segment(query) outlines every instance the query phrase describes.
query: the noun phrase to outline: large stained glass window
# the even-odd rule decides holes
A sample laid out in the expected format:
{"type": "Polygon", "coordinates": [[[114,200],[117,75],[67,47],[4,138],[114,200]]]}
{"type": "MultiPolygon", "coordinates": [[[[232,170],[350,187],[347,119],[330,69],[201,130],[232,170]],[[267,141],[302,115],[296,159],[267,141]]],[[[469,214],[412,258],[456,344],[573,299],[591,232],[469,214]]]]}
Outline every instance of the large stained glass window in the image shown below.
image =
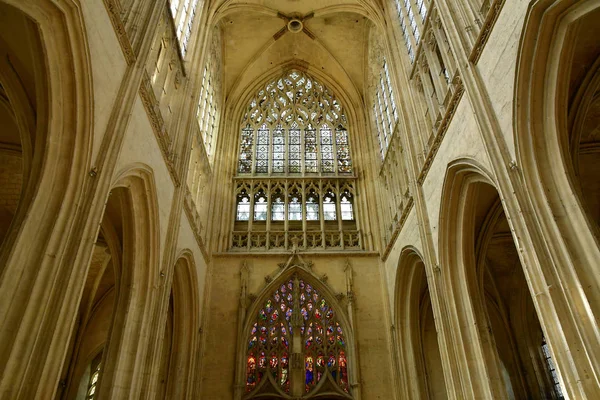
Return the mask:
{"type": "Polygon", "coordinates": [[[278,287],[272,295],[264,303],[258,313],[247,338],[246,371],[245,387],[248,394],[259,387],[261,382],[271,376],[281,392],[299,397],[312,392],[322,379],[330,379],[338,385],[343,392],[349,393],[347,347],[344,332],[336,316],[336,312],[318,290],[302,279],[293,278],[278,287]],[[301,380],[303,384],[294,384],[295,380],[301,380]],[[294,343],[300,342],[302,346],[294,347],[294,343]],[[298,391],[303,393],[294,393],[294,388],[298,391]],[[291,360],[299,360],[295,364],[291,360]]]}
{"type": "Polygon", "coordinates": [[[292,70],[282,77],[267,83],[251,100],[242,122],[238,170],[239,174],[272,175],[282,174],[299,175],[323,174],[327,175],[352,174],[352,165],[346,116],[341,105],[330,89],[303,72],[292,70]]]}
{"type": "MultiPolygon", "coordinates": [[[[236,175],[234,176],[235,218],[232,224],[230,249],[236,251],[286,250],[295,247],[314,250],[329,249],[360,250],[362,246],[357,206],[353,201],[357,197],[351,150],[352,135],[343,108],[332,91],[305,72],[291,69],[281,76],[266,83],[249,99],[241,121],[236,175]],[[347,195],[341,196],[347,190],[347,195]]],[[[392,120],[397,117],[396,107],[387,83],[382,94],[387,118],[392,120]]],[[[389,76],[382,72],[382,79],[388,83],[389,76]]]]}

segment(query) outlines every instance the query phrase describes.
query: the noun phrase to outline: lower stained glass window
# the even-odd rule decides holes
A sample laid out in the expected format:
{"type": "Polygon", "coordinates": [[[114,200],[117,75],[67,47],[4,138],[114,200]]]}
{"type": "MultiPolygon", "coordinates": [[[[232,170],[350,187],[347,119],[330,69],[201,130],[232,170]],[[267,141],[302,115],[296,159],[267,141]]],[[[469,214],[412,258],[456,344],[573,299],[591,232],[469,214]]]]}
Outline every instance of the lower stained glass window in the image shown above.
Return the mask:
{"type": "Polygon", "coordinates": [[[303,368],[304,392],[308,393],[314,390],[322,379],[328,378],[349,394],[348,367],[345,336],[342,327],[337,319],[336,312],[318,290],[302,279],[293,278],[280,285],[264,303],[259,311],[249,333],[247,344],[246,369],[246,392],[253,392],[269,374],[283,392],[290,393],[292,374],[290,360],[293,350],[291,345],[297,337],[302,344],[302,354],[298,355],[305,361],[296,368],[303,368]]]}

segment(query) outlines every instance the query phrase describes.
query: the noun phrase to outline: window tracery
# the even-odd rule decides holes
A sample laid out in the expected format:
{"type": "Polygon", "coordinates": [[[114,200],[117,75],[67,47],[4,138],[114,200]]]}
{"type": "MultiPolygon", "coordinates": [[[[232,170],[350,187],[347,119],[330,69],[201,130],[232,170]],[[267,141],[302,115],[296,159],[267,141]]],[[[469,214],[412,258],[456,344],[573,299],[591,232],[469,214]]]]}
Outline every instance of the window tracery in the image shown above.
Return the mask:
{"type": "Polygon", "coordinates": [[[284,76],[268,83],[252,98],[242,121],[240,148],[238,163],[238,173],[271,174],[352,174],[352,165],[347,128],[347,120],[341,105],[329,89],[303,72],[292,70],[284,76]]]}
{"type": "MultiPolygon", "coordinates": [[[[304,72],[291,69],[282,76],[263,85],[251,99],[241,121],[239,149],[235,182],[236,213],[230,245],[231,250],[251,250],[290,249],[295,240],[300,248],[321,249],[361,249],[361,243],[354,203],[355,190],[348,124],[342,107],[329,88],[304,72]]],[[[395,107],[390,106],[390,113],[395,114],[395,107]]]]}
{"type": "Polygon", "coordinates": [[[258,312],[247,338],[245,387],[249,397],[270,376],[283,393],[298,395],[298,393],[291,393],[294,380],[302,379],[305,395],[312,394],[323,379],[330,379],[345,393],[349,394],[348,365],[345,333],[336,316],[336,312],[318,290],[302,279],[295,277],[280,285],[264,303],[263,307],[258,312]],[[297,339],[301,344],[301,353],[295,353],[299,349],[292,345],[297,339]],[[289,361],[293,358],[299,358],[300,362],[295,365],[289,361]]]}

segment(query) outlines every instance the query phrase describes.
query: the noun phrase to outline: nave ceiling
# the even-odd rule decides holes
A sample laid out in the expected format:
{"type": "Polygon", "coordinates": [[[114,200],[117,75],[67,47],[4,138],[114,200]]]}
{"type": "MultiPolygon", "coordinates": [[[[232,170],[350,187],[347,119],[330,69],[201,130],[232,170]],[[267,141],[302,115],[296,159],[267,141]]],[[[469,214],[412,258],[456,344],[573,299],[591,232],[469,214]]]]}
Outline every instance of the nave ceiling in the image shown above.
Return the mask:
{"type": "Polygon", "coordinates": [[[210,8],[216,24],[222,28],[223,38],[223,54],[224,78],[223,87],[226,98],[236,98],[266,72],[284,64],[295,64],[304,65],[319,71],[332,78],[350,94],[353,102],[359,102],[365,86],[365,63],[368,57],[367,45],[370,27],[380,25],[382,11],[376,1],[344,0],[263,0],[261,1],[216,1],[210,8]],[[293,32],[287,28],[288,23],[293,17],[302,21],[303,31],[293,32]]]}

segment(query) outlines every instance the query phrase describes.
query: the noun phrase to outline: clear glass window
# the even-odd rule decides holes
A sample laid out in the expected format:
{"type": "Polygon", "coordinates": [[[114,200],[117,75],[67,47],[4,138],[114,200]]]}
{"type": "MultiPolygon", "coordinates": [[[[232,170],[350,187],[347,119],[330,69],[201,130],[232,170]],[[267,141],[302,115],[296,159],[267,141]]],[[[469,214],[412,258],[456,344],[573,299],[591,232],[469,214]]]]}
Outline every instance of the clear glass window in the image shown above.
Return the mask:
{"type": "Polygon", "coordinates": [[[323,208],[324,220],[329,221],[334,221],[337,219],[336,212],[336,197],[334,193],[329,190],[323,198],[323,208]]]}
{"type": "Polygon", "coordinates": [[[267,217],[267,209],[268,205],[267,198],[264,191],[260,190],[255,196],[254,209],[254,221],[266,221],[267,217]]]}
{"type": "Polygon", "coordinates": [[[244,191],[237,196],[237,207],[236,220],[241,221],[248,221],[250,216],[250,198],[247,193],[244,191]]]}
{"type": "Polygon", "coordinates": [[[354,220],[353,208],[352,195],[346,191],[341,195],[340,200],[340,209],[342,217],[342,220],[354,220]]]}

